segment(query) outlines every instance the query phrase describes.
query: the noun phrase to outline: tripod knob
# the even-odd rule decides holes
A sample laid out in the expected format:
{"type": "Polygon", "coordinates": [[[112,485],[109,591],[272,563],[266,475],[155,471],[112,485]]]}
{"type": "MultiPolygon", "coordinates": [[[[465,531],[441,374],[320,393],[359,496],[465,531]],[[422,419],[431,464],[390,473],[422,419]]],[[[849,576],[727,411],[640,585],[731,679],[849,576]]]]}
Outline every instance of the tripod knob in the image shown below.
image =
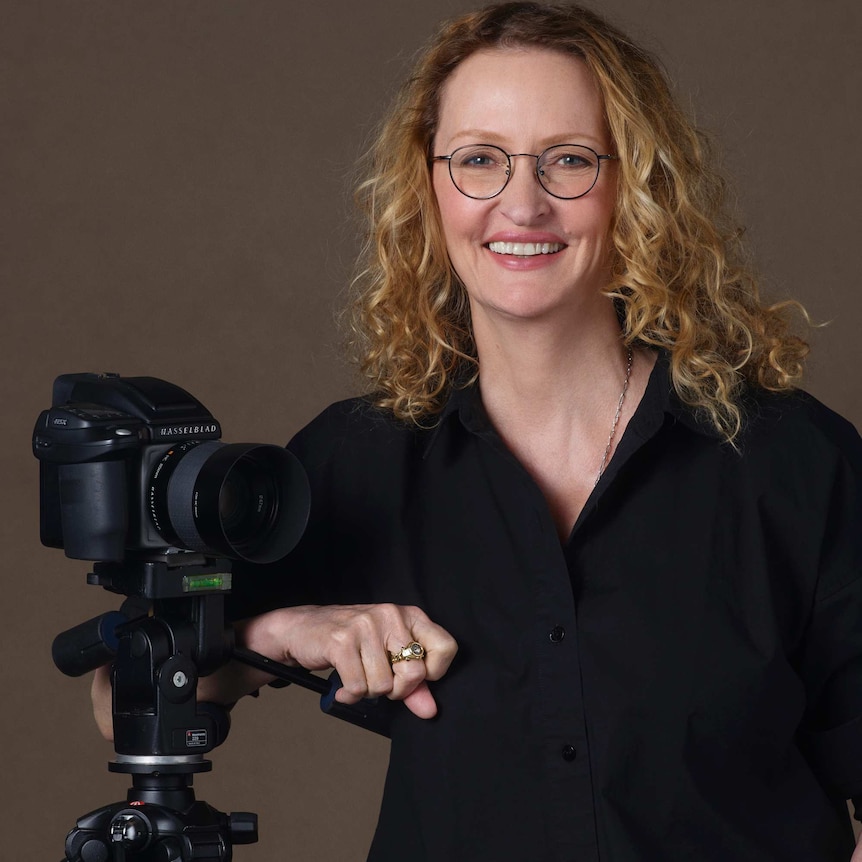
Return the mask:
{"type": "Polygon", "coordinates": [[[81,862],[108,862],[110,854],[107,846],[103,841],[95,839],[89,839],[80,847],[79,856],[81,862]]]}
{"type": "Polygon", "coordinates": [[[110,824],[110,838],[113,844],[121,843],[124,849],[134,852],[143,848],[147,845],[153,832],[152,826],[146,818],[136,812],[122,811],[115,816],[110,824]]]}
{"type": "Polygon", "coordinates": [[[258,842],[258,821],[257,814],[250,812],[231,812],[229,816],[229,831],[232,844],[251,844],[258,842]]]}

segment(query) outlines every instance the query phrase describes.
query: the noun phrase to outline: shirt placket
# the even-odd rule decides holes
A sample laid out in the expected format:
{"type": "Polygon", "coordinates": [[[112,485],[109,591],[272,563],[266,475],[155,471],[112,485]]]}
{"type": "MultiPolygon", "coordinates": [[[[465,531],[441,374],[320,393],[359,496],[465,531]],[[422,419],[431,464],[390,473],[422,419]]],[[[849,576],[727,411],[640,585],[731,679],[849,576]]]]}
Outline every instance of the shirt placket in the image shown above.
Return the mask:
{"type": "Polygon", "coordinates": [[[552,520],[546,510],[543,516],[536,512],[536,562],[534,566],[536,611],[534,642],[539,693],[537,713],[542,735],[542,760],[547,781],[546,818],[551,858],[560,862],[598,862],[598,852],[593,782],[582,685],[577,615],[568,571],[552,520]]]}
{"type": "Polygon", "coordinates": [[[567,564],[548,506],[540,490],[526,471],[498,440],[489,437],[503,463],[501,472],[507,473],[510,480],[499,490],[522,510],[514,515],[526,529],[519,531],[524,545],[516,551],[526,566],[533,588],[534,603],[529,620],[535,679],[533,742],[540,750],[543,797],[541,804],[545,822],[548,859],[554,862],[599,862],[593,787],[581,678],[577,616],[567,564]]]}

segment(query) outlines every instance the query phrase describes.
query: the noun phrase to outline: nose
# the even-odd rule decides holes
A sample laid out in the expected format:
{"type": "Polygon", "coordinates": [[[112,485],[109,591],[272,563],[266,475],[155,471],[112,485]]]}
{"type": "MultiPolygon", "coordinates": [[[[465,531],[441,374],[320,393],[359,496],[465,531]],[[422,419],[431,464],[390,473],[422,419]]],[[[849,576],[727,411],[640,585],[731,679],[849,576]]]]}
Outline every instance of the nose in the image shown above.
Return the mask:
{"type": "Polygon", "coordinates": [[[518,154],[510,156],[511,172],[508,182],[500,196],[500,209],[514,224],[523,225],[535,223],[550,211],[551,199],[540,183],[536,171],[536,157],[528,154],[518,154]]]}

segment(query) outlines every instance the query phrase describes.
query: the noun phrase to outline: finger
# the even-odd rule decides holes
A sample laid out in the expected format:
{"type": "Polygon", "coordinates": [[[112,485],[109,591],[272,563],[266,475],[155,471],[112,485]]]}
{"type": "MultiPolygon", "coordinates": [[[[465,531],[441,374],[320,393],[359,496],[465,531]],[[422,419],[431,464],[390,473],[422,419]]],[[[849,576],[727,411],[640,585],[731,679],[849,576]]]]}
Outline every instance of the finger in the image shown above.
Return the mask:
{"type": "Polygon", "coordinates": [[[333,661],[333,665],[337,671],[342,681],[342,686],[336,693],[336,701],[347,704],[353,704],[369,695],[369,689],[363,662],[359,653],[354,650],[346,650],[333,661]]]}
{"type": "Polygon", "coordinates": [[[426,676],[426,668],[423,660],[402,661],[392,665],[391,672],[393,679],[393,685],[388,697],[394,700],[404,700],[421,684],[425,682],[426,676]]]}
{"type": "Polygon", "coordinates": [[[426,678],[426,666],[423,658],[409,657],[392,661],[392,656],[400,656],[404,650],[418,642],[412,636],[405,640],[399,641],[397,645],[390,644],[391,651],[390,656],[391,668],[390,672],[394,680],[392,690],[388,696],[394,700],[403,700],[411,694],[426,678]]]}
{"type": "Polygon", "coordinates": [[[457,652],[457,644],[453,637],[443,628],[430,620],[425,613],[418,608],[413,607],[405,609],[408,613],[408,620],[414,639],[424,647],[426,651],[424,662],[425,668],[424,677],[430,680],[438,680],[444,675],[450,666],[457,652]]]}
{"type": "Polygon", "coordinates": [[[390,696],[395,684],[389,649],[397,649],[396,644],[405,643],[412,639],[403,619],[403,614],[400,608],[392,604],[373,605],[353,609],[358,612],[353,620],[354,632],[367,686],[367,696],[374,697],[383,695],[390,696]]]}
{"type": "Polygon", "coordinates": [[[389,653],[383,644],[377,643],[366,644],[360,652],[368,685],[369,695],[373,697],[382,696],[391,697],[396,682],[391,663],[389,653]]]}
{"type": "MultiPolygon", "coordinates": [[[[392,605],[351,608],[350,624],[342,633],[343,640],[340,649],[331,656],[333,665],[340,674],[347,693],[337,697],[342,703],[353,703],[365,697],[391,696],[395,680],[386,643],[398,638],[410,638],[399,609],[392,605]]],[[[417,680],[396,697],[400,699],[414,689],[419,680],[417,680]]]]}
{"type": "Polygon", "coordinates": [[[414,609],[406,608],[392,604],[383,604],[374,607],[374,617],[377,639],[369,638],[364,641],[361,652],[369,687],[374,695],[384,695],[394,700],[403,700],[425,677],[425,670],[422,661],[406,661],[392,662],[392,655],[398,653],[408,644],[413,642],[414,638],[406,619],[414,609]]]}
{"type": "Polygon", "coordinates": [[[106,740],[113,741],[112,693],[110,677],[110,665],[105,665],[95,669],[91,689],[91,696],[96,723],[99,731],[106,740]]]}

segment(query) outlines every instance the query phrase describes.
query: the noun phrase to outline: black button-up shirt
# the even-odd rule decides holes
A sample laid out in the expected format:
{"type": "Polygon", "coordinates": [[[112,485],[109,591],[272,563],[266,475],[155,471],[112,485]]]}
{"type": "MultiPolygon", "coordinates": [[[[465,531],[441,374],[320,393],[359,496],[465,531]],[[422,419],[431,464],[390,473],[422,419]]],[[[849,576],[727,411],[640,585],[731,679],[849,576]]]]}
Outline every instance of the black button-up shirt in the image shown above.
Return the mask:
{"type": "Polygon", "coordinates": [[[805,394],[751,397],[739,452],[721,441],[672,394],[663,357],[608,467],[562,547],[543,494],[491,428],[476,388],[455,392],[436,427],[425,431],[401,425],[359,399],[331,406],[290,444],[311,477],[313,515],[300,547],[282,563],[235,579],[237,614],[283,604],[363,601],[417,604],[456,638],[461,649],[446,678],[433,685],[440,715],[426,722],[395,706],[391,758],[380,821],[369,859],[375,862],[534,862],[680,862],[686,860],[725,862],[848,862],[854,844],[844,798],[862,794],[862,448],[853,427],[805,394]]]}

